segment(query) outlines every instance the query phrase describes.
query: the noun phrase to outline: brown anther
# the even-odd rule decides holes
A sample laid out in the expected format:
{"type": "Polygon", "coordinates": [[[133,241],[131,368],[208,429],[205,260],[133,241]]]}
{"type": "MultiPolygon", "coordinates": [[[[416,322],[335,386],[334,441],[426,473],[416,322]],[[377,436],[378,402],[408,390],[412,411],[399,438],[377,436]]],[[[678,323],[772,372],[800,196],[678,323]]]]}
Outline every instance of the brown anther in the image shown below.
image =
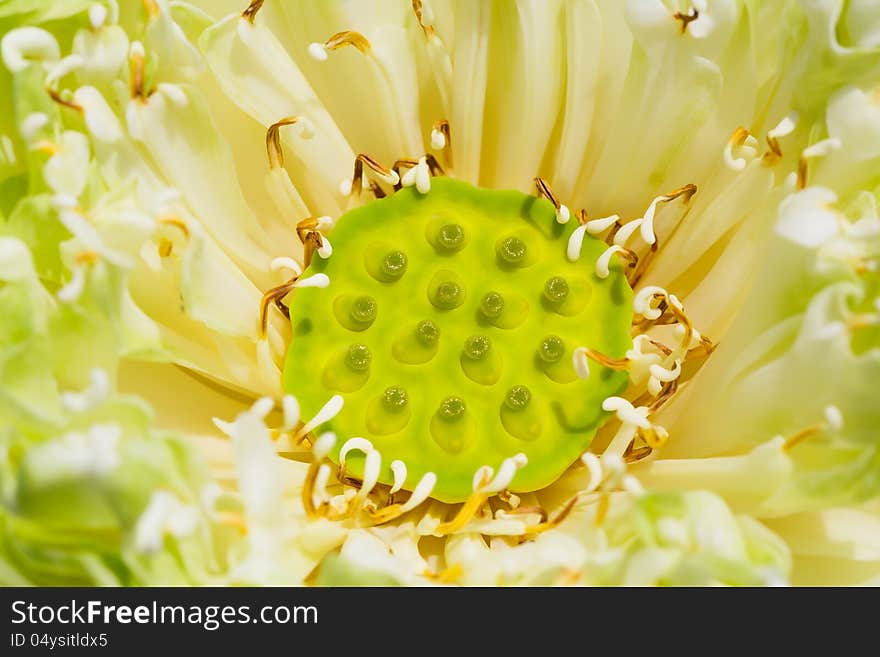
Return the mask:
{"type": "Polygon", "coordinates": [[[245,10],[241,14],[242,18],[246,19],[249,23],[253,24],[255,19],[256,15],[261,8],[264,3],[264,0],[253,0],[245,10]]]}
{"type": "Polygon", "coordinates": [[[297,236],[302,244],[305,245],[308,233],[317,230],[318,223],[316,217],[309,217],[298,222],[295,229],[297,236]]]}
{"type": "Polygon", "coordinates": [[[639,259],[638,254],[634,251],[630,249],[622,247],[617,253],[621,258],[627,261],[627,268],[634,269],[638,265],[639,259]]]}
{"type": "Polygon", "coordinates": [[[801,430],[785,440],[783,444],[783,450],[788,451],[802,442],[807,438],[823,430],[823,425],[815,425],[801,430]]]}
{"type": "Polygon", "coordinates": [[[154,93],[154,90],[145,91],[145,58],[138,53],[134,53],[130,57],[129,67],[130,71],[130,94],[132,98],[143,101],[154,93]]]}
{"type": "Polygon", "coordinates": [[[556,527],[565,520],[574,508],[579,499],[579,495],[576,494],[567,501],[556,515],[538,524],[527,527],[524,532],[527,536],[533,536],[547,531],[556,527]]]}
{"type": "Polygon", "coordinates": [[[270,304],[279,305],[282,299],[294,289],[298,277],[295,277],[286,283],[272,288],[263,294],[260,302],[259,325],[259,335],[260,339],[266,338],[268,327],[268,310],[270,304]]]}
{"type": "Polygon", "coordinates": [[[659,249],[659,239],[655,238],[654,243],[650,245],[650,248],[646,254],[639,259],[637,268],[628,276],[628,282],[631,288],[634,288],[639,282],[647,270],[649,264],[653,259],[659,249]]]}
{"type": "Polygon", "coordinates": [[[698,19],[699,15],[698,9],[692,8],[689,13],[685,14],[681,12],[676,12],[673,16],[673,18],[681,23],[680,29],[680,33],[684,35],[687,31],[687,28],[690,23],[698,19]]]}
{"type": "Polygon", "coordinates": [[[680,197],[683,197],[683,202],[688,203],[693,196],[697,193],[698,189],[696,185],[692,183],[690,183],[671,191],[663,195],[663,202],[666,202],[674,200],[680,197]]]}
{"type": "Polygon", "coordinates": [[[269,126],[266,133],[266,148],[270,168],[280,167],[284,166],[284,156],[279,133],[281,127],[293,125],[299,121],[299,117],[286,117],[269,126]]]}
{"type": "MultiPolygon", "coordinates": [[[[445,172],[443,168],[439,163],[433,154],[427,153],[425,155],[426,163],[432,176],[444,176],[445,172]]],[[[452,165],[448,163],[451,161],[451,155],[447,160],[447,167],[452,165]]]]}
{"type": "Polygon", "coordinates": [[[445,145],[443,149],[443,155],[447,168],[452,169],[453,167],[453,156],[451,142],[450,124],[445,118],[440,120],[436,121],[432,127],[432,131],[436,130],[443,134],[445,141],[445,145]]]}
{"type": "Polygon", "coordinates": [[[798,161],[797,174],[797,180],[796,187],[799,191],[805,189],[807,185],[808,165],[807,159],[805,157],[801,156],[798,161]]]}
{"type": "Polygon", "coordinates": [[[363,35],[357,32],[346,30],[333,35],[323,44],[325,49],[332,51],[348,45],[352,46],[358,49],[361,53],[366,54],[371,50],[371,44],[363,35]]]}
{"type": "Polygon", "coordinates": [[[654,451],[648,446],[643,446],[635,449],[635,441],[632,441],[628,446],[623,455],[623,459],[626,464],[629,464],[637,462],[649,456],[654,451]]]}
{"type": "Polygon", "coordinates": [[[60,105],[81,113],[83,112],[83,107],[71,100],[66,99],[61,95],[59,91],[51,87],[47,87],[47,93],[53,101],[60,105]]]}
{"type": "Polygon", "coordinates": [[[418,22],[426,38],[431,38],[434,34],[434,29],[432,25],[427,25],[423,23],[423,18],[422,9],[423,5],[422,0],[412,0],[412,7],[418,22]]]}
{"type": "Polygon", "coordinates": [[[610,247],[614,242],[616,235],[623,225],[619,219],[614,222],[605,238],[605,243],[610,247]]]}
{"type": "Polygon", "coordinates": [[[652,415],[659,411],[674,395],[677,391],[679,384],[678,380],[674,379],[664,385],[659,394],[648,407],[648,415],[652,415]]]}
{"type": "Polygon", "coordinates": [[[628,358],[612,358],[600,352],[585,347],[584,350],[586,355],[591,359],[605,367],[614,370],[626,370],[630,361],[628,358]]]}
{"type": "Polygon", "coordinates": [[[768,135],[766,138],[769,150],[762,155],[762,163],[766,166],[770,166],[774,165],[782,159],[783,155],[780,145],[777,139],[768,135]]]}
{"type": "Polygon", "coordinates": [[[585,225],[589,221],[587,209],[582,208],[577,211],[577,220],[579,225],[585,225]]]}
{"type": "MultiPolygon", "coordinates": [[[[370,169],[384,181],[390,182],[396,178],[399,183],[399,176],[396,172],[389,169],[370,156],[360,152],[355,159],[351,190],[354,195],[359,196],[364,180],[364,166],[370,169]]],[[[371,190],[377,198],[383,198],[386,194],[376,182],[371,180],[370,185],[371,190]]]]}
{"type": "Polygon", "coordinates": [[[545,198],[551,202],[557,210],[560,208],[560,202],[546,181],[540,177],[535,177],[534,181],[538,195],[545,198]]]}

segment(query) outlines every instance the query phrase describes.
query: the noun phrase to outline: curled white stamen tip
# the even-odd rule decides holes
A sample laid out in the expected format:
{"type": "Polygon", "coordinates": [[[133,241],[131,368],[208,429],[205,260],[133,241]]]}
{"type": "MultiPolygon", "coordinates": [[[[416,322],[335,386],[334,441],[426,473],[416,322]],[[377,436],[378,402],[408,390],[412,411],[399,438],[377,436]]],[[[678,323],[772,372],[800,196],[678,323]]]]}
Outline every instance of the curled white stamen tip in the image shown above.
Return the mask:
{"type": "Polygon", "coordinates": [[[433,472],[429,471],[422,477],[416,486],[407,502],[402,505],[401,512],[407,512],[417,507],[428,498],[436,485],[437,481],[437,475],[433,472]]]}
{"type": "Polygon", "coordinates": [[[361,437],[352,437],[345,442],[340,449],[339,456],[339,461],[340,467],[344,467],[348,454],[355,450],[361,451],[366,455],[375,450],[372,444],[368,439],[361,437]]]}
{"type": "Polygon", "coordinates": [[[49,120],[48,116],[42,112],[35,112],[28,115],[22,122],[20,128],[20,132],[22,136],[26,141],[30,141],[34,138],[38,131],[48,124],[49,120]]]}
{"type": "Polygon", "coordinates": [[[145,58],[145,50],[142,42],[136,40],[131,43],[129,50],[130,57],[135,58],[145,58]]]}
{"type": "Polygon", "coordinates": [[[275,406],[274,400],[270,397],[263,397],[254,402],[251,408],[251,412],[259,418],[264,419],[275,406]]]}
{"type": "Polygon", "coordinates": [[[494,473],[494,468],[487,465],[478,467],[472,479],[472,489],[476,492],[480,487],[482,483],[491,479],[494,473]]]}
{"type": "Polygon", "coordinates": [[[598,456],[591,452],[586,452],[581,456],[581,460],[587,468],[590,478],[588,483],[583,492],[590,493],[596,490],[601,483],[603,477],[601,464],[598,456]]]}
{"type": "MultiPolygon", "coordinates": [[[[648,429],[652,427],[650,423],[643,414],[647,409],[644,407],[635,408],[629,401],[620,397],[613,396],[606,398],[603,402],[602,407],[605,411],[614,412],[619,420],[623,423],[633,425],[643,429],[648,429]]],[[[612,455],[607,453],[603,457],[612,455]]]]}
{"type": "Polygon", "coordinates": [[[571,217],[570,210],[565,204],[561,204],[556,210],[556,219],[559,224],[567,224],[571,217]]]}
{"type": "Polygon", "coordinates": [[[106,21],[108,12],[106,7],[103,4],[95,3],[88,8],[88,16],[90,24],[96,30],[102,27],[106,21]]]}
{"type": "Polygon", "coordinates": [[[824,410],[824,414],[828,427],[833,431],[839,431],[843,428],[844,420],[842,413],[838,407],[834,405],[827,405],[824,410]]]}
{"type": "Polygon", "coordinates": [[[322,236],[322,245],[317,250],[318,255],[323,259],[329,258],[332,254],[332,246],[330,242],[326,237],[322,236]]]}
{"type": "Polygon", "coordinates": [[[377,485],[381,467],[381,455],[379,451],[371,448],[366,454],[366,458],[364,468],[364,474],[361,486],[358,495],[365,496],[377,485]]]}
{"type": "Polygon", "coordinates": [[[792,112],[781,120],[779,124],[772,129],[768,131],[768,137],[775,139],[789,135],[795,130],[799,117],[798,112],[792,112]]]}
{"type": "Polygon", "coordinates": [[[322,288],[328,287],[330,280],[326,274],[322,273],[318,273],[299,280],[294,283],[294,287],[299,288],[313,287],[322,288]]]}
{"type": "Polygon", "coordinates": [[[321,216],[316,219],[317,224],[316,229],[323,233],[322,234],[330,231],[334,228],[336,223],[335,219],[330,216],[321,216]]]}
{"type": "Polygon", "coordinates": [[[503,460],[494,478],[481,491],[485,493],[496,493],[500,492],[508,487],[512,481],[518,469],[525,466],[520,453],[515,456],[503,460]]]}
{"type": "Polygon", "coordinates": [[[577,227],[572,233],[568,241],[567,250],[567,258],[572,262],[577,261],[580,256],[585,235],[588,229],[586,223],[577,227]]]}
{"type": "Polygon", "coordinates": [[[425,194],[429,192],[431,187],[431,180],[430,171],[425,157],[421,157],[416,168],[415,180],[416,188],[421,194],[425,194]]]}
{"type": "Polygon", "coordinates": [[[16,73],[24,69],[36,60],[49,61],[57,61],[60,56],[60,49],[55,37],[47,31],[36,27],[28,26],[13,29],[6,33],[0,42],[0,55],[7,69],[12,73],[16,73]]]}
{"type": "Polygon", "coordinates": [[[649,369],[651,376],[662,382],[668,382],[677,379],[681,373],[681,360],[676,360],[673,368],[669,369],[657,364],[651,365],[649,369]]]}
{"type": "Polygon", "coordinates": [[[85,267],[77,267],[73,269],[73,275],[70,281],[56,292],[56,296],[58,300],[64,303],[71,303],[77,300],[84,290],[86,279],[85,267]]]}
{"type": "Polygon", "coordinates": [[[286,431],[292,430],[299,423],[301,412],[299,402],[293,395],[283,395],[282,401],[283,417],[283,424],[282,429],[286,431]]]}
{"type": "Polygon", "coordinates": [[[740,171],[744,170],[748,162],[742,157],[734,158],[732,153],[734,144],[731,142],[727,142],[723,151],[723,160],[728,169],[735,171],[740,171]]]}
{"type": "Polygon", "coordinates": [[[587,349],[583,347],[579,347],[574,350],[573,357],[573,365],[578,378],[585,379],[589,378],[590,373],[589,368],[589,363],[587,355],[587,349]]]}
{"type": "Polygon", "coordinates": [[[446,146],[446,138],[443,132],[437,129],[432,129],[431,134],[431,145],[434,150],[443,150],[446,146]]]}
{"type": "Polygon", "coordinates": [[[635,232],[643,223],[643,219],[639,218],[625,223],[614,236],[613,244],[620,246],[624,246],[635,232]]]}
{"type": "Polygon", "coordinates": [[[299,432],[300,436],[308,433],[318,426],[331,420],[340,412],[344,404],[344,400],[342,396],[337,394],[332,397],[318,412],[312,419],[307,422],[299,432]]]}
{"type": "Polygon", "coordinates": [[[308,52],[311,57],[317,61],[321,61],[322,62],[328,60],[328,54],[324,44],[318,42],[314,42],[308,45],[308,52]]]}
{"type": "Polygon", "coordinates": [[[73,54],[65,57],[52,67],[46,77],[46,84],[51,86],[59,80],[83,65],[86,61],[81,55],[73,54]]]}
{"type": "Polygon", "coordinates": [[[285,269],[292,271],[296,277],[302,275],[302,267],[292,258],[285,256],[273,258],[270,264],[270,271],[275,272],[285,269]]]}
{"type": "Polygon", "coordinates": [[[610,216],[593,220],[587,221],[585,225],[587,232],[593,235],[597,235],[603,232],[612,226],[616,222],[619,220],[620,216],[615,214],[610,216]]]}
{"type": "Polygon", "coordinates": [[[666,291],[662,288],[657,286],[645,286],[634,296],[633,305],[634,312],[641,315],[649,320],[654,320],[660,317],[661,311],[657,308],[651,306],[651,302],[658,296],[667,297],[666,291]]]}
{"type": "Polygon", "coordinates": [[[233,431],[233,427],[232,423],[223,420],[217,417],[212,417],[212,423],[224,434],[231,437],[233,431]]]}
{"type": "Polygon", "coordinates": [[[313,457],[317,461],[323,460],[328,455],[335,445],[337,440],[336,434],[332,432],[325,432],[315,442],[312,448],[313,457]]]}
{"type": "Polygon", "coordinates": [[[393,476],[393,485],[391,486],[390,493],[393,494],[400,490],[405,483],[407,475],[407,469],[405,464],[399,460],[393,460],[390,465],[393,476]]]}
{"type": "Polygon", "coordinates": [[[342,180],[339,184],[339,190],[340,194],[344,197],[349,197],[352,192],[352,180],[348,178],[342,180]]]}
{"type": "Polygon", "coordinates": [[[612,256],[616,253],[625,250],[621,245],[612,245],[601,254],[597,260],[595,268],[595,273],[599,278],[604,279],[608,277],[610,273],[610,261],[612,256]]]}
{"type": "Polygon", "coordinates": [[[656,242],[656,237],[653,228],[653,224],[657,206],[659,202],[663,201],[667,197],[661,196],[653,200],[646,211],[641,224],[641,234],[642,238],[647,244],[652,245],[656,242]]]}
{"type": "Polygon", "coordinates": [[[819,141],[804,149],[802,153],[802,157],[807,159],[815,157],[820,157],[829,155],[834,150],[836,150],[842,147],[842,141],[838,138],[828,138],[819,141]]]}

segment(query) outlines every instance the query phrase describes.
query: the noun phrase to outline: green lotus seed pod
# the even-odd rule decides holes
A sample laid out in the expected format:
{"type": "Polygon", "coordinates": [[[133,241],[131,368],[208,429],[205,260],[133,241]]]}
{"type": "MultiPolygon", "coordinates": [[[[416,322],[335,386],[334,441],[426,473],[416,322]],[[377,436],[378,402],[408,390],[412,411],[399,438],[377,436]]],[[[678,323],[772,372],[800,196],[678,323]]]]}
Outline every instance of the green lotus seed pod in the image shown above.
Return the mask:
{"type": "MultiPolygon", "coordinates": [[[[429,471],[438,477],[430,496],[446,502],[462,502],[472,493],[473,474],[484,464],[497,470],[503,460],[521,452],[528,457],[528,464],[517,472],[509,488],[515,492],[537,490],[559,477],[586,449],[608,414],[602,410],[602,400],[625,389],[628,374],[595,367],[589,379],[578,379],[571,360],[575,348],[584,344],[619,359],[632,344],[630,336],[632,293],[621,271],[614,270],[605,280],[592,276],[589,267],[607,247],[603,242],[586,234],[577,263],[566,258],[567,243],[577,223],[558,224],[552,203],[516,192],[484,190],[456,180],[433,178],[427,195],[409,187],[351,210],[338,219],[332,233],[333,253],[328,259],[314,258],[304,276],[322,272],[331,280],[328,288],[296,288],[290,299],[292,337],[284,370],[283,389],[297,397],[304,417],[312,417],[334,393],[345,398],[341,411],[317,431],[333,431],[340,438],[330,458],[338,461],[338,450],[347,438],[365,436],[381,454],[380,482],[389,485],[395,480],[389,464],[397,458],[406,464],[408,491],[429,471]]],[[[353,453],[346,460],[346,470],[353,478],[363,475],[363,458],[353,453]]]]}

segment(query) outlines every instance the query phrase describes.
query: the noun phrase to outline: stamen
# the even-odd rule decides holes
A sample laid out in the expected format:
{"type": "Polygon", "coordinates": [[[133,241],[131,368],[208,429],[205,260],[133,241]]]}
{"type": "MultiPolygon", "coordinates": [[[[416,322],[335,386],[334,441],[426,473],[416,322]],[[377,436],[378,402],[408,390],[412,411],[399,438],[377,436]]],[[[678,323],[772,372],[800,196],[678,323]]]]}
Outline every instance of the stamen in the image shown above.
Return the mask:
{"type": "MultiPolygon", "coordinates": [[[[309,467],[304,480],[301,495],[302,503],[308,517],[313,518],[319,514],[315,503],[317,483],[321,470],[322,463],[334,446],[336,441],[336,435],[328,432],[321,435],[314,444],[312,449],[313,461],[309,467]]],[[[323,485],[320,489],[323,497],[323,485]]]]}
{"type": "Polygon", "coordinates": [[[587,349],[584,347],[579,347],[574,350],[573,355],[573,365],[577,376],[582,379],[586,379],[590,376],[588,359],[587,358],[587,349]]]}
{"type": "Polygon", "coordinates": [[[190,232],[188,226],[184,221],[176,217],[163,217],[157,220],[158,224],[172,226],[178,228],[182,232],[184,237],[188,240],[190,237],[190,232]]]}
{"type": "Polygon", "coordinates": [[[393,475],[393,484],[389,492],[392,495],[398,491],[401,490],[405,482],[407,475],[407,469],[405,464],[400,460],[393,460],[390,465],[393,475]]]}
{"type": "Polygon", "coordinates": [[[578,226],[572,233],[569,239],[567,247],[567,258],[573,262],[578,260],[580,256],[584,239],[585,233],[589,231],[588,224],[585,223],[578,226]]]}
{"type": "Polygon", "coordinates": [[[286,117],[270,125],[266,133],[266,146],[268,159],[270,168],[275,168],[284,166],[284,159],[283,150],[281,144],[279,131],[281,127],[295,125],[299,125],[300,129],[300,137],[304,139],[311,139],[314,135],[314,130],[311,124],[308,120],[298,117],[286,117]]]}
{"type": "Polygon", "coordinates": [[[594,236],[600,234],[619,221],[620,217],[617,215],[612,215],[610,216],[589,221],[585,224],[587,232],[594,236]]]}
{"type": "Polygon", "coordinates": [[[340,191],[344,196],[348,196],[353,192],[359,194],[361,190],[370,187],[375,193],[376,188],[369,185],[370,182],[365,175],[364,166],[376,177],[387,184],[394,186],[398,184],[400,180],[399,175],[395,171],[384,166],[368,155],[361,153],[356,156],[353,176],[350,182],[346,181],[340,186],[340,191]]]}
{"type": "Polygon", "coordinates": [[[51,100],[60,105],[81,113],[83,113],[83,107],[67,97],[57,90],[51,87],[46,89],[51,100]]]}
{"type": "Polygon", "coordinates": [[[299,277],[295,277],[286,283],[272,288],[265,292],[261,298],[259,310],[259,337],[262,341],[266,337],[268,328],[268,310],[271,303],[280,308],[282,299],[288,295],[296,286],[299,277]]]}
{"type": "Polygon", "coordinates": [[[291,431],[299,424],[301,412],[298,400],[292,395],[287,394],[282,397],[283,420],[282,431],[291,431]]]}
{"type": "Polygon", "coordinates": [[[308,277],[299,279],[292,283],[294,288],[304,288],[309,287],[326,288],[329,284],[330,281],[328,276],[323,273],[318,273],[308,277]]]}
{"type": "Polygon", "coordinates": [[[89,22],[93,30],[97,30],[104,26],[107,18],[108,12],[107,8],[102,4],[94,3],[89,8],[87,13],[89,20],[89,22]]]}
{"type": "Polygon", "coordinates": [[[681,12],[674,12],[673,18],[681,23],[680,32],[682,35],[687,32],[688,26],[691,22],[696,21],[699,17],[699,11],[695,8],[691,8],[689,13],[685,14],[681,12]]]}
{"type": "Polygon", "coordinates": [[[270,270],[273,272],[288,270],[292,272],[294,277],[298,277],[303,274],[302,267],[292,258],[285,256],[281,256],[273,259],[270,263],[270,270]]]}
{"type": "Polygon", "coordinates": [[[769,150],[762,158],[764,164],[770,166],[779,161],[783,156],[783,154],[778,140],[792,133],[796,127],[798,119],[798,113],[794,111],[782,119],[779,124],[768,132],[766,137],[769,150]]]}
{"type": "Polygon", "coordinates": [[[256,15],[264,3],[264,0],[253,0],[246,9],[241,14],[242,18],[246,19],[249,23],[254,24],[254,22],[256,15]]]}
{"type": "Polygon", "coordinates": [[[576,494],[568,500],[554,517],[536,525],[528,526],[524,529],[524,534],[528,536],[533,536],[552,529],[556,527],[564,521],[575,507],[581,496],[576,494]]]}
{"type": "Polygon", "coordinates": [[[808,160],[812,158],[827,156],[834,150],[839,149],[842,145],[841,141],[837,138],[827,138],[813,144],[802,151],[801,157],[799,158],[796,179],[796,189],[801,190],[806,189],[808,174],[808,160]]]}
{"type": "Polygon", "coordinates": [[[129,53],[130,65],[130,94],[132,98],[143,100],[150,94],[145,94],[144,85],[145,81],[144,77],[145,69],[145,51],[143,45],[140,41],[133,41],[130,47],[129,53]]]}
{"type": "Polygon", "coordinates": [[[328,57],[328,53],[345,46],[352,46],[358,49],[361,53],[366,54],[370,52],[371,48],[370,42],[360,33],[353,31],[343,31],[333,35],[323,43],[313,43],[309,45],[308,50],[309,54],[315,59],[319,61],[326,61],[328,57]]]}
{"type": "MultiPolygon", "coordinates": [[[[337,394],[331,397],[328,401],[316,414],[313,418],[306,423],[294,436],[294,442],[310,433],[315,428],[333,419],[341,410],[345,401],[342,396],[337,394]]],[[[313,453],[317,448],[317,442],[313,448],[313,453]]],[[[341,462],[345,459],[340,455],[341,462]]]]}
{"type": "Polygon", "coordinates": [[[638,263],[638,257],[635,252],[618,245],[613,245],[604,251],[597,260],[595,268],[596,275],[600,278],[604,279],[608,277],[610,273],[610,262],[611,258],[615,253],[619,253],[623,258],[629,262],[628,267],[632,268],[638,263]]]}
{"type": "Polygon", "coordinates": [[[428,6],[424,5],[422,0],[412,0],[412,7],[420,26],[423,31],[425,36],[429,38],[434,36],[433,19],[433,13],[428,6]]]}
{"type": "MultiPolygon", "coordinates": [[[[426,157],[422,156],[399,180],[403,187],[409,187],[415,185],[417,189],[420,193],[425,194],[430,190],[431,185],[430,180],[431,176],[426,157]]],[[[399,161],[395,163],[395,168],[404,161],[399,161]]]]}
{"type": "MultiPolygon", "coordinates": [[[[419,481],[410,497],[404,504],[393,504],[371,514],[371,519],[376,525],[383,524],[395,519],[412,510],[427,500],[437,483],[437,475],[433,472],[428,471],[419,481]]],[[[400,461],[396,461],[392,463],[392,471],[394,463],[400,463],[400,461]]],[[[396,491],[392,488],[392,493],[396,491]]]]}
{"type": "Polygon", "coordinates": [[[726,166],[730,169],[736,171],[743,171],[748,163],[746,158],[743,157],[733,158],[733,148],[739,148],[754,157],[758,143],[756,139],[744,127],[740,126],[734,132],[728,141],[723,152],[723,158],[726,166]]]}
{"type": "Polygon", "coordinates": [[[614,245],[625,246],[626,243],[631,237],[640,227],[644,222],[643,218],[639,218],[628,222],[622,225],[616,232],[612,241],[614,245]]]}
{"type": "Polygon", "coordinates": [[[313,505],[319,509],[328,498],[327,485],[333,469],[326,463],[322,463],[319,467],[315,480],[313,493],[312,494],[313,505]]]}
{"type": "Polygon", "coordinates": [[[556,219],[559,224],[566,224],[570,219],[570,211],[568,207],[560,202],[546,181],[540,177],[536,177],[534,181],[539,196],[547,199],[553,204],[556,210],[556,219]]]}
{"type": "Polygon", "coordinates": [[[651,203],[645,213],[641,227],[641,235],[644,241],[651,246],[656,240],[653,225],[656,208],[659,203],[666,203],[683,196],[686,204],[698,190],[695,184],[688,184],[666,194],[656,197],[651,203]]]}

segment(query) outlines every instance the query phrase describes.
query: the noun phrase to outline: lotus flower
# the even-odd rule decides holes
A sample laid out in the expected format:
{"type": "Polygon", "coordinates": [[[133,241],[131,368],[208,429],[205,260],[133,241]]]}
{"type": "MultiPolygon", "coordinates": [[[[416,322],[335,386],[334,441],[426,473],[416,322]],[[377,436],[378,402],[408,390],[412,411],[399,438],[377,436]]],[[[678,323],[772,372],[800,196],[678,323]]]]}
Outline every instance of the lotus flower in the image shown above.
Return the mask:
{"type": "Polygon", "coordinates": [[[40,0],[0,6],[0,583],[24,585],[288,584],[521,585],[852,585],[880,583],[880,218],[880,6],[871,0],[508,0],[419,0],[223,2],[40,0]],[[379,322],[392,309],[409,323],[420,304],[437,308],[435,328],[420,324],[425,346],[474,320],[452,309],[482,300],[486,328],[463,347],[474,363],[494,348],[523,386],[481,377],[460,344],[423,361],[389,365],[395,325],[348,348],[334,321],[379,322]],[[501,266],[491,259],[422,293],[391,280],[406,268],[402,284],[497,238],[501,266]],[[371,258],[367,236],[377,231],[412,250],[379,257],[372,296],[349,300],[342,294],[371,258]],[[515,333],[489,321],[521,295],[534,318],[515,333]],[[483,288],[538,253],[504,297],[482,296],[483,288]],[[452,208],[468,220],[423,228],[419,211],[433,218],[452,208]],[[385,410],[370,411],[366,379],[383,382],[385,410]],[[378,417],[371,433],[351,431],[361,406],[378,417]],[[432,397],[467,376],[471,397],[432,397]],[[551,279],[526,274],[554,266],[572,274],[551,279]],[[558,415],[508,415],[541,405],[558,415]],[[408,404],[412,411],[398,427],[392,413],[408,404]],[[440,424],[470,412],[473,425],[440,424]],[[504,398],[508,411],[476,413],[504,398]],[[413,371],[409,387],[385,385],[413,371]]]}

